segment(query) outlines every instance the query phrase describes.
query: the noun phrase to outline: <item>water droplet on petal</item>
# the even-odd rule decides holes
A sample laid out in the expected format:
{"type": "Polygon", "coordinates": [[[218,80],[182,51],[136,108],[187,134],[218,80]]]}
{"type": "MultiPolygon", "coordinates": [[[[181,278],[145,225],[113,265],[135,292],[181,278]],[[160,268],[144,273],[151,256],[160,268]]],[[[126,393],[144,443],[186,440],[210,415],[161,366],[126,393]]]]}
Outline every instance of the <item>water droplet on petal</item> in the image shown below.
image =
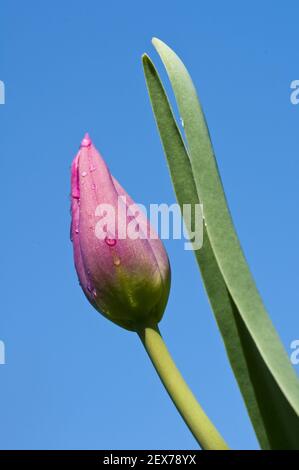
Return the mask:
{"type": "Polygon", "coordinates": [[[115,246],[116,244],[116,239],[112,238],[107,236],[105,239],[106,244],[111,247],[115,246]]]}
{"type": "Polygon", "coordinates": [[[81,198],[80,197],[80,193],[79,188],[75,187],[74,187],[72,191],[72,198],[77,199],[81,198]]]}
{"type": "Polygon", "coordinates": [[[92,143],[88,133],[86,133],[81,143],[81,147],[87,147],[91,146],[91,142],[92,143]]]}
{"type": "Polygon", "coordinates": [[[95,288],[94,288],[92,292],[93,296],[96,297],[97,297],[97,292],[95,288]]]}
{"type": "Polygon", "coordinates": [[[78,234],[79,232],[79,228],[77,226],[75,229],[75,233],[78,234]]]}
{"type": "Polygon", "coordinates": [[[92,288],[90,283],[88,283],[86,287],[89,292],[91,293],[93,289],[92,288]]]}
{"type": "Polygon", "coordinates": [[[96,189],[96,185],[94,184],[93,183],[91,187],[93,191],[94,190],[96,189]]]}
{"type": "Polygon", "coordinates": [[[120,266],[121,262],[120,258],[116,257],[115,257],[113,261],[114,265],[116,266],[120,266]]]}
{"type": "Polygon", "coordinates": [[[82,177],[84,177],[88,174],[86,173],[88,172],[84,171],[81,173],[82,177]]]}
{"type": "Polygon", "coordinates": [[[90,172],[94,172],[96,169],[96,167],[95,166],[91,166],[90,168],[90,172]]]}

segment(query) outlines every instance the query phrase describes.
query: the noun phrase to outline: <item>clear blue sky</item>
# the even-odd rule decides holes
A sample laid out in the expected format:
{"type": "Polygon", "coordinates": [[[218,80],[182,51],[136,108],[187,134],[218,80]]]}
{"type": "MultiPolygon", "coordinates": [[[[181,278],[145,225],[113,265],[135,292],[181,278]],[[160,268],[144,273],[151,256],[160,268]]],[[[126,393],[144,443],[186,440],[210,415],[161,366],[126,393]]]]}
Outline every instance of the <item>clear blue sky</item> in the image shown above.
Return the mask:
{"type": "MultiPolygon", "coordinates": [[[[138,203],[172,203],[175,199],[146,91],[140,59],[146,50],[164,72],[150,42],[152,35],[161,38],[178,52],[190,70],[204,106],[227,195],[241,241],[265,303],[288,351],[290,342],[299,337],[298,319],[299,301],[298,199],[299,107],[290,104],[290,81],[299,79],[298,56],[298,2],[178,1],[60,1],[42,2],[29,0],[13,2],[2,1],[0,20],[0,79],[6,84],[6,104],[0,106],[1,293],[0,338],[6,345],[6,366],[0,366],[0,448],[173,449],[196,448],[196,444],[163,389],[136,335],[123,330],[104,319],[88,304],[77,283],[69,237],[69,167],[84,133],[88,131],[116,177],[138,203]]],[[[257,443],[224,352],[223,345],[205,295],[193,254],[183,250],[183,240],[165,242],[171,261],[173,277],[171,295],[161,328],[172,353],[192,389],[233,448],[257,448],[257,443]]]]}

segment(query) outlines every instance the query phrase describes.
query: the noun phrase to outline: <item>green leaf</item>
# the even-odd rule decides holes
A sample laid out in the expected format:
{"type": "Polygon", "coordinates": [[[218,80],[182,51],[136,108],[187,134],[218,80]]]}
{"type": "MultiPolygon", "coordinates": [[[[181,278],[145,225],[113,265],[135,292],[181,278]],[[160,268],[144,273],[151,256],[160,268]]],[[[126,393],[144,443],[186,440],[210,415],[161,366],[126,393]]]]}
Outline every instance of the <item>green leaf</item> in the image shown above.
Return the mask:
{"type": "Polygon", "coordinates": [[[169,76],[176,98],[180,114],[184,122],[184,128],[188,145],[187,151],[157,72],[148,57],[144,55],[143,62],[148,89],[179,204],[189,204],[203,203],[206,226],[204,230],[204,244],[202,249],[194,252],[200,267],[205,286],[224,342],[231,365],[237,380],[249,414],[262,448],[267,449],[290,449],[299,448],[299,391],[298,380],[273,326],[265,310],[250,273],[231,220],[204,118],[189,74],[180,60],[170,48],[156,38],[153,42],[163,61],[169,76]]]}

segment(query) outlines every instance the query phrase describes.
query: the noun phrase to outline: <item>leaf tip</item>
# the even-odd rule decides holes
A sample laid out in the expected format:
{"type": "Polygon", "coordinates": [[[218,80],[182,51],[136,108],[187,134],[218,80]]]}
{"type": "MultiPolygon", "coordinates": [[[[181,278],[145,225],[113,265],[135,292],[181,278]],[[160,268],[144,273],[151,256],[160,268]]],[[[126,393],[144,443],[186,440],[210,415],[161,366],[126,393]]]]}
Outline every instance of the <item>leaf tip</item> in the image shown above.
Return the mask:
{"type": "Polygon", "coordinates": [[[154,65],[152,61],[149,56],[145,53],[142,56],[142,63],[144,70],[146,74],[150,71],[152,72],[154,68],[154,65]]]}
{"type": "Polygon", "coordinates": [[[152,39],[152,43],[154,46],[157,45],[162,42],[161,40],[156,37],[153,37],[152,39]]]}

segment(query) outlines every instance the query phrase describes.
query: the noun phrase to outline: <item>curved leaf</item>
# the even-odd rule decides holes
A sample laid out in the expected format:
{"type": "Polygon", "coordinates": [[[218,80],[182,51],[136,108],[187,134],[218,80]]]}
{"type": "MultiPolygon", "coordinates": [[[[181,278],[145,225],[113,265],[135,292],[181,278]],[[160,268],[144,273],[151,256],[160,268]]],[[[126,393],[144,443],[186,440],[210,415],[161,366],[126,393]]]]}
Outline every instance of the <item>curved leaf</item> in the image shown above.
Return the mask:
{"type": "Polygon", "coordinates": [[[273,327],[265,311],[252,279],[235,233],[227,206],[211,145],[207,128],[197,99],[195,90],[187,71],[178,57],[163,43],[155,38],[154,43],[163,60],[169,75],[183,120],[188,144],[189,153],[186,149],[156,70],[146,55],[143,61],[148,88],[179,204],[203,202],[206,225],[204,232],[204,245],[202,249],[195,252],[215,316],[223,338],[230,362],[244,398],[249,414],[262,447],[266,449],[273,448],[299,448],[298,415],[298,384],[297,379],[273,327]]]}

